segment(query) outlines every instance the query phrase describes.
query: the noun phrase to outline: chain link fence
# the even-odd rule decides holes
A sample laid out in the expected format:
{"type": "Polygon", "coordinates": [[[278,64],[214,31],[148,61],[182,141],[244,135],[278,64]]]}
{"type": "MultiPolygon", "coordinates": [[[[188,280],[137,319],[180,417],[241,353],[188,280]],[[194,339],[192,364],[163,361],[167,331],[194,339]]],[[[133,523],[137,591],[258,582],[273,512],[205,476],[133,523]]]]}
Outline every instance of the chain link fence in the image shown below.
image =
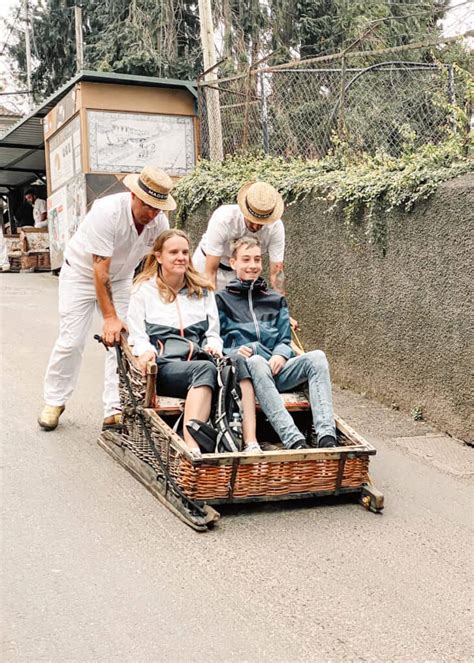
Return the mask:
{"type": "Polygon", "coordinates": [[[454,126],[454,107],[464,107],[466,81],[452,65],[428,64],[401,60],[371,63],[363,67],[350,67],[349,58],[335,67],[281,67],[250,70],[247,74],[198,84],[201,125],[201,151],[204,158],[212,157],[212,135],[217,131],[224,155],[257,149],[276,156],[290,157],[321,158],[340,140],[354,150],[371,154],[382,152],[396,157],[408,146],[415,148],[426,143],[438,143],[446,137],[448,130],[454,126]]]}

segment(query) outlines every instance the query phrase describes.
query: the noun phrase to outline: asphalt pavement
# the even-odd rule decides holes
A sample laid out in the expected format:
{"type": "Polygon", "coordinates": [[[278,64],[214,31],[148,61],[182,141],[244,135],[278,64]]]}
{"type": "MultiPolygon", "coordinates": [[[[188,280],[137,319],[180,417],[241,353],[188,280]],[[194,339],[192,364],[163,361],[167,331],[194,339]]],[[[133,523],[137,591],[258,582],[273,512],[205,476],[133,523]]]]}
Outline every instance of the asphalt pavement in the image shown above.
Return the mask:
{"type": "Polygon", "coordinates": [[[384,515],[371,514],[356,504],[332,500],[223,509],[218,529],[199,535],[180,522],[95,443],[102,418],[101,399],[104,350],[91,337],[101,328],[98,316],[85,352],[78,386],[55,432],[41,432],[35,421],[42,402],[42,378],[57,330],[57,279],[49,274],[1,274],[0,279],[1,314],[2,448],[2,634],[1,659],[4,663],[88,663],[217,662],[472,661],[473,475],[473,450],[405,414],[348,391],[335,389],[336,411],[379,450],[370,471],[386,502],[384,515]]]}

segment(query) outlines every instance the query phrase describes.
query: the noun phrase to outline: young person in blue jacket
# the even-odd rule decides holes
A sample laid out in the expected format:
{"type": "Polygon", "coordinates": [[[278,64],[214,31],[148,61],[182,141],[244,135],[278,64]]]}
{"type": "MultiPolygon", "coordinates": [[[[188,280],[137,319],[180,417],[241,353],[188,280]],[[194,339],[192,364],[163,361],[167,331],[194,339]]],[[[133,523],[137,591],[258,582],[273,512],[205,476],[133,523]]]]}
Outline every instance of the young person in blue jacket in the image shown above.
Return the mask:
{"type": "Polygon", "coordinates": [[[246,358],[257,398],[264,412],[287,449],[307,448],[305,438],[284,406],[279,393],[290,391],[308,383],[313,419],[319,447],[332,447],[336,445],[336,432],[333,411],[329,367],[324,351],[315,350],[296,357],[291,347],[291,333],[289,313],[286,299],[278,293],[268,288],[262,277],[262,252],[257,238],[244,236],[234,242],[230,263],[237,277],[222,290],[216,293],[216,301],[219,312],[220,334],[223,341],[225,354],[235,353],[246,358]]]}

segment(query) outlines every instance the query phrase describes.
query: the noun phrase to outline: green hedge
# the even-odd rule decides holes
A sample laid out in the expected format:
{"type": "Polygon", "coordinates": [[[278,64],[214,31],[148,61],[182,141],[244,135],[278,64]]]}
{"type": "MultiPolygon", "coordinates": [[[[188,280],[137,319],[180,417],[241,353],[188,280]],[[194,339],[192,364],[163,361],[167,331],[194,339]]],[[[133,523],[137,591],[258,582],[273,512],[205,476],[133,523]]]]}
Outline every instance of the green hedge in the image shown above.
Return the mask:
{"type": "Polygon", "coordinates": [[[222,163],[201,160],[193,172],[179,181],[173,193],[178,201],[177,224],[181,224],[204,202],[213,210],[222,204],[235,202],[238,190],[245,181],[252,179],[263,180],[275,186],[282,194],[288,206],[310,194],[328,200],[342,209],[349,231],[353,224],[365,219],[368,242],[385,242],[383,212],[399,207],[409,210],[416,202],[427,198],[436,190],[439,183],[474,170],[474,161],[465,155],[465,142],[455,135],[450,140],[438,146],[428,145],[417,151],[407,150],[406,154],[396,159],[383,155],[372,157],[350,155],[343,145],[338,146],[333,154],[321,160],[309,161],[298,159],[289,160],[257,154],[240,155],[225,159],[222,163]]]}

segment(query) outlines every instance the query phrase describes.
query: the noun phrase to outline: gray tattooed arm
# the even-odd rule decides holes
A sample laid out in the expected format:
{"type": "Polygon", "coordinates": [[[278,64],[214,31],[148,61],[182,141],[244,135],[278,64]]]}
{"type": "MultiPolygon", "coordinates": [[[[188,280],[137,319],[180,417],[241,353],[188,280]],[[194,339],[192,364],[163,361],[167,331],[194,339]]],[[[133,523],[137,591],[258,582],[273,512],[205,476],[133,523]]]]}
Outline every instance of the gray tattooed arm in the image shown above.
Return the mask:
{"type": "Polygon", "coordinates": [[[126,329],[126,325],[119,317],[114,306],[111,279],[109,274],[111,258],[97,255],[92,255],[94,278],[97,300],[104,319],[102,333],[102,338],[108,346],[120,341],[120,333],[122,329],[126,329]]]}
{"type": "Polygon", "coordinates": [[[285,277],[283,269],[283,262],[270,262],[270,279],[271,287],[275,290],[279,292],[280,294],[285,295],[285,277]]]}
{"type": "Polygon", "coordinates": [[[108,278],[105,282],[105,289],[111,303],[113,304],[113,296],[110,278],[108,278]]]}

